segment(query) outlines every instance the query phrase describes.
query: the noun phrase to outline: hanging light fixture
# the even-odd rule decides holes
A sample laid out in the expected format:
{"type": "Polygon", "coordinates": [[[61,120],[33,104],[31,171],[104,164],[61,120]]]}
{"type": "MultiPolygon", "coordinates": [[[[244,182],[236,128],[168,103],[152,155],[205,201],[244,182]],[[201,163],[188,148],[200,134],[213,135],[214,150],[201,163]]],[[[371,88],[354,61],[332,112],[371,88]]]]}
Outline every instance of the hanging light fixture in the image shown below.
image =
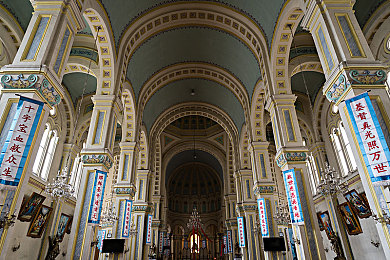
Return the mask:
{"type": "MultiPolygon", "coordinates": [[[[68,165],[70,157],[71,151],[74,146],[74,139],[78,121],[80,116],[82,104],[86,90],[88,79],[88,74],[90,73],[92,60],[90,60],[89,63],[88,68],[84,82],[84,84],[79,104],[77,112],[73,130],[73,134],[71,138],[71,143],[70,141],[71,147],[69,153],[68,153],[65,165],[62,170],[59,170],[56,177],[54,178],[52,183],[48,183],[45,187],[45,192],[49,195],[55,199],[60,199],[64,197],[70,197],[74,194],[74,189],[72,185],[68,183],[68,165]]],[[[98,27],[97,32],[94,43],[94,48],[96,48],[96,44],[100,27],[98,27]]]]}
{"type": "Polygon", "coordinates": [[[336,169],[329,167],[331,166],[326,163],[325,164],[325,170],[322,172],[321,177],[321,181],[317,187],[317,191],[324,196],[328,196],[329,195],[331,196],[338,193],[345,194],[348,190],[348,186],[347,184],[342,182],[342,178],[340,176],[335,170],[336,169]]]}
{"type": "Polygon", "coordinates": [[[118,219],[117,214],[116,216],[115,208],[113,205],[113,196],[114,198],[113,191],[111,193],[110,199],[105,209],[102,213],[101,220],[99,226],[104,227],[108,226],[112,226],[118,219]]]}

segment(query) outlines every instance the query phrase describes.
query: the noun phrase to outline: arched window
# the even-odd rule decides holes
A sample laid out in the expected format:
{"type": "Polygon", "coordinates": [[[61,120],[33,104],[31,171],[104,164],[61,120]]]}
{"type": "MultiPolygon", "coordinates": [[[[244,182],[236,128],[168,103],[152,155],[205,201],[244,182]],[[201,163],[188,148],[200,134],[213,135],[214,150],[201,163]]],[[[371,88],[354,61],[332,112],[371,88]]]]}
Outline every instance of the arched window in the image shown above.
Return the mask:
{"type": "Polygon", "coordinates": [[[73,186],[74,190],[73,196],[76,198],[79,190],[79,186],[81,181],[81,175],[82,165],[81,156],[79,155],[77,155],[74,161],[71,173],[71,178],[70,176],[69,184],[71,184],[73,186]]]}
{"type": "MultiPolygon", "coordinates": [[[[307,167],[309,172],[311,188],[312,188],[312,193],[313,195],[316,194],[316,188],[319,180],[318,179],[318,170],[315,159],[311,152],[308,153],[307,167]]],[[[303,144],[303,146],[307,146],[307,141],[305,137],[302,138],[303,144]]]]}
{"type": "Polygon", "coordinates": [[[40,177],[44,179],[46,181],[50,172],[51,165],[54,155],[56,147],[58,141],[57,130],[56,132],[55,130],[50,132],[50,140],[46,153],[45,158],[41,172],[40,177]]]}
{"type": "Polygon", "coordinates": [[[356,161],[353,155],[351,146],[347,137],[347,135],[344,127],[341,121],[338,126],[338,128],[333,128],[331,135],[331,139],[338,158],[339,166],[342,173],[342,176],[346,176],[350,172],[354,171],[358,168],[357,167],[356,161]]]}
{"type": "Polygon", "coordinates": [[[39,146],[36,159],[33,166],[33,173],[38,176],[46,180],[47,180],[55,150],[58,140],[57,132],[51,129],[49,124],[47,124],[44,131],[41,142],[39,146]]]}

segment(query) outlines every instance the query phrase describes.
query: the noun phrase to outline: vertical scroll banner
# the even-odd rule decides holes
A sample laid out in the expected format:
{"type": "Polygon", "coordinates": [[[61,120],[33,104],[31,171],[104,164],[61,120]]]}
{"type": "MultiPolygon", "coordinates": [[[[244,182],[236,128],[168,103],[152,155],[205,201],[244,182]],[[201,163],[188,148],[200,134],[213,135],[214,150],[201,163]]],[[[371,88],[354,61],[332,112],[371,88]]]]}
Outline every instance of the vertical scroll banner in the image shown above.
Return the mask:
{"type": "Polygon", "coordinates": [[[233,252],[232,239],[232,232],[231,230],[227,230],[227,247],[228,253],[232,253],[233,252]]]}
{"type": "Polygon", "coordinates": [[[382,186],[390,184],[390,152],[381,128],[380,124],[376,115],[370,99],[368,93],[364,93],[353,98],[346,100],[345,102],[360,149],[371,180],[374,186],[382,186]]]}
{"type": "Polygon", "coordinates": [[[258,204],[259,218],[261,227],[261,231],[262,237],[269,237],[269,233],[267,217],[267,212],[265,206],[265,199],[263,198],[261,198],[257,200],[258,204]]]}
{"type": "Polygon", "coordinates": [[[0,185],[2,189],[16,189],[20,181],[30,150],[37,128],[41,116],[44,103],[39,101],[23,97],[20,97],[14,117],[7,135],[6,140],[0,154],[0,185]]]}
{"type": "Polygon", "coordinates": [[[237,221],[239,234],[239,246],[241,247],[245,247],[245,242],[246,244],[245,238],[245,234],[244,221],[243,217],[237,217],[237,221]]]}
{"type": "Polygon", "coordinates": [[[223,237],[224,250],[224,254],[227,254],[228,253],[227,246],[227,237],[225,234],[223,237]]]}
{"type": "Polygon", "coordinates": [[[107,172],[99,171],[101,170],[96,170],[94,174],[95,174],[94,185],[93,184],[92,196],[88,220],[88,223],[97,224],[99,224],[101,215],[103,201],[105,185],[106,184],[107,172]]]}
{"type": "Polygon", "coordinates": [[[159,237],[159,253],[162,253],[163,251],[164,235],[164,233],[162,232],[160,232],[159,237]]]}
{"type": "Polygon", "coordinates": [[[125,200],[125,208],[123,218],[122,236],[123,237],[129,237],[130,223],[131,219],[132,205],[133,202],[130,200],[125,200]]]}
{"type": "Polygon", "coordinates": [[[97,248],[98,246],[99,251],[102,251],[103,241],[104,238],[105,240],[106,232],[108,231],[104,230],[99,230],[98,233],[98,243],[97,248]]]}
{"type": "Polygon", "coordinates": [[[283,171],[284,182],[287,195],[288,202],[290,215],[291,217],[291,222],[296,224],[303,223],[304,221],[303,214],[301,206],[297,184],[296,177],[294,169],[290,169],[290,170],[283,171]]]}
{"type": "Polygon", "coordinates": [[[151,244],[151,240],[153,239],[151,239],[152,227],[152,217],[154,217],[150,214],[148,215],[147,224],[146,240],[146,244],[151,244]]]}

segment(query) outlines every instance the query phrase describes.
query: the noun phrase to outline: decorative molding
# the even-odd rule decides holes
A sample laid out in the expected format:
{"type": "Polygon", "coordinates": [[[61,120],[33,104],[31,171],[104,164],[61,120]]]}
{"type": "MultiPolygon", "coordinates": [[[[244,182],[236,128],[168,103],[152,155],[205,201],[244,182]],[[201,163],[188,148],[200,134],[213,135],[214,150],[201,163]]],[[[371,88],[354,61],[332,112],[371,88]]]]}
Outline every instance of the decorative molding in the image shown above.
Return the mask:
{"type": "Polygon", "coordinates": [[[136,190],[134,188],[130,187],[124,188],[126,187],[118,187],[120,188],[115,188],[114,190],[115,194],[120,195],[131,195],[129,196],[134,197],[136,192],[136,190]]]}
{"type": "Polygon", "coordinates": [[[97,155],[93,154],[85,154],[82,156],[82,160],[84,164],[103,164],[106,168],[110,169],[112,167],[113,163],[109,156],[108,155],[100,154],[97,155]]]}
{"type": "Polygon", "coordinates": [[[13,75],[3,75],[1,78],[1,83],[4,89],[18,89],[16,90],[25,89],[33,89],[37,90],[42,97],[51,106],[55,106],[61,102],[61,96],[57,91],[49,82],[45,77],[40,78],[37,74],[31,74],[26,77],[22,74],[20,74],[15,77],[15,79],[13,75]]]}
{"type": "Polygon", "coordinates": [[[272,184],[272,186],[258,186],[254,188],[254,193],[256,196],[264,194],[273,194],[275,190],[275,188],[272,184]]]}
{"type": "Polygon", "coordinates": [[[346,78],[344,74],[341,74],[338,78],[335,83],[333,83],[331,87],[326,91],[326,95],[327,99],[331,102],[335,102],[336,103],[347,89],[349,88],[351,84],[350,83],[346,78]]]}
{"type": "Polygon", "coordinates": [[[132,212],[146,212],[144,213],[152,212],[154,208],[153,206],[145,205],[135,205],[134,207],[133,205],[132,212]]]}
{"type": "Polygon", "coordinates": [[[251,211],[257,211],[258,209],[257,205],[255,204],[248,204],[250,205],[236,206],[236,212],[239,213],[251,211]]]}
{"type": "Polygon", "coordinates": [[[299,152],[291,151],[293,152],[288,152],[282,153],[277,157],[275,161],[280,168],[284,166],[286,163],[291,162],[305,162],[307,158],[307,156],[306,152],[299,152]]]}
{"type": "Polygon", "coordinates": [[[349,72],[349,76],[352,84],[359,85],[378,85],[385,84],[386,80],[386,75],[385,71],[381,70],[378,70],[372,73],[371,74],[369,70],[365,70],[360,72],[356,70],[352,70],[349,72]]]}

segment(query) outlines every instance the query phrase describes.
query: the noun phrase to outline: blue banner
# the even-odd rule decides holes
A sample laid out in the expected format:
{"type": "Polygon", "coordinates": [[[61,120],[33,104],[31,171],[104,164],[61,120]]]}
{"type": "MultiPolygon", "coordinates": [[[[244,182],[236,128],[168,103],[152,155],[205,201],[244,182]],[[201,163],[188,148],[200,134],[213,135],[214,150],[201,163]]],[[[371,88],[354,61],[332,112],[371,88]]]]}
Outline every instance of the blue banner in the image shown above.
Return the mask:
{"type": "Polygon", "coordinates": [[[227,230],[227,247],[228,253],[232,253],[233,252],[232,239],[232,232],[231,230],[227,230]]]}
{"type": "Polygon", "coordinates": [[[239,243],[240,247],[245,247],[246,245],[245,236],[245,232],[244,221],[243,217],[237,217],[238,230],[239,234],[239,243]]]}
{"type": "Polygon", "coordinates": [[[297,185],[296,177],[294,169],[290,169],[290,170],[283,171],[284,182],[287,195],[289,210],[292,224],[293,223],[300,223],[304,222],[303,214],[297,185]]]}
{"type": "Polygon", "coordinates": [[[130,200],[125,200],[124,212],[123,217],[122,237],[129,237],[130,225],[131,220],[132,204],[133,202],[130,200]]]}
{"type": "Polygon", "coordinates": [[[257,200],[258,204],[259,217],[262,236],[263,237],[269,237],[268,220],[267,218],[266,203],[264,198],[261,198],[257,200]]]}
{"type": "Polygon", "coordinates": [[[345,101],[349,116],[350,116],[353,129],[359,145],[365,164],[371,180],[374,186],[382,186],[390,184],[390,152],[380,125],[369,96],[367,92],[345,101]]]}
{"type": "Polygon", "coordinates": [[[16,110],[9,129],[7,129],[3,126],[3,131],[8,131],[8,133],[0,154],[0,184],[3,185],[2,189],[16,189],[20,181],[23,171],[24,171],[26,162],[29,155],[31,146],[41,117],[44,103],[39,101],[23,97],[20,97],[16,110]]]}
{"type": "Polygon", "coordinates": [[[96,170],[95,173],[89,173],[91,174],[95,174],[94,182],[93,187],[91,199],[90,209],[88,219],[88,223],[97,224],[99,224],[100,220],[103,202],[104,192],[106,181],[107,176],[107,172],[99,171],[101,170],[96,170]]]}

